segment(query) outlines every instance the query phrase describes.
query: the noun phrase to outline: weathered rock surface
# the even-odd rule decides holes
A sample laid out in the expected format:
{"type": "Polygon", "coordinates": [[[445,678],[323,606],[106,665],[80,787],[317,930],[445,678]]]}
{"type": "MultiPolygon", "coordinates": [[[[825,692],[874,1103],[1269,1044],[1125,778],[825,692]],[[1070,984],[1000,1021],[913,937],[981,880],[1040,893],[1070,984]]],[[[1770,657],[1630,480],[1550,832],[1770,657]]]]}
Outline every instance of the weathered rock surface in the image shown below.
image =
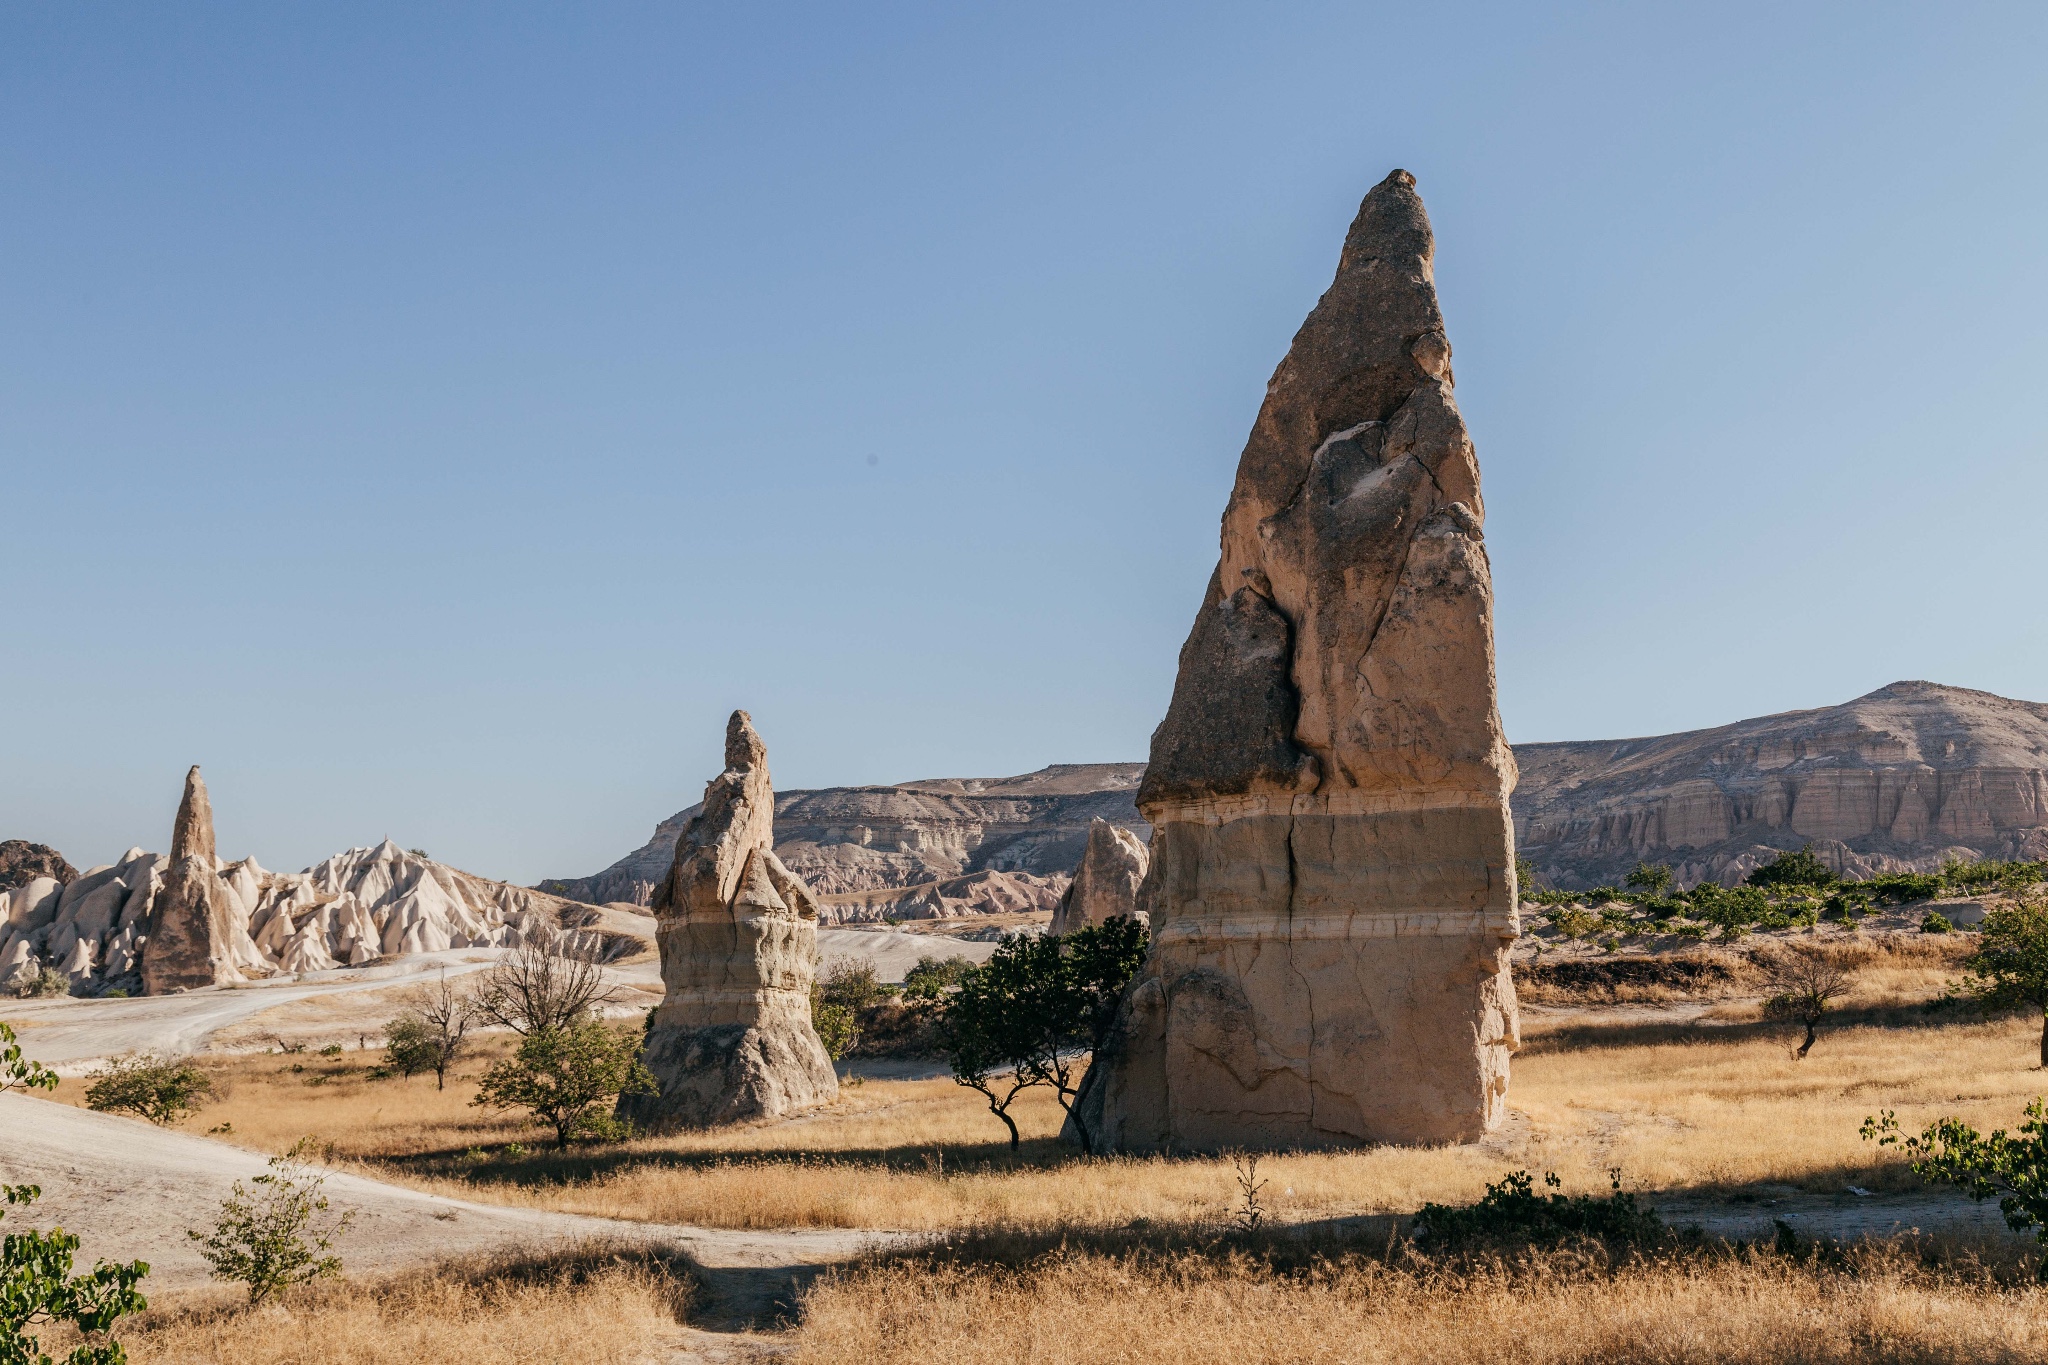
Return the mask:
{"type": "Polygon", "coordinates": [[[1131,1150],[1469,1140],[1501,1118],[1517,1024],[1507,949],[1518,931],[1508,799],[1516,771],[1496,713],[1491,594],[1476,457],[1451,394],[1450,352],[1433,285],[1431,231],[1411,177],[1397,170],[1364,198],[1333,280],[1271,380],[1223,519],[1220,562],[1183,650],[1170,710],[1156,732],[1137,805],[1154,828],[1146,893],[1155,946],[1087,1080],[1080,1107],[1101,1148],[1131,1150]]]}
{"type": "Polygon", "coordinates": [[[818,904],[811,891],[774,853],[775,800],[764,745],[745,712],[736,710],[728,724],[725,770],[709,783],[699,813],[681,830],[669,871],[652,898],[666,994],[648,1033],[643,1059],[660,1084],[659,1094],[622,1096],[618,1113],[641,1124],[701,1126],[788,1113],[835,1097],[839,1088],[831,1060],[811,1025],[810,994],[817,967],[818,904]]]}
{"type": "MultiPolygon", "coordinates": [[[[140,968],[143,991],[148,994],[161,994],[244,980],[241,964],[259,959],[243,925],[239,924],[218,874],[211,806],[198,766],[190,768],[174,825],[169,863],[146,922],[146,941],[142,944],[140,968]]],[[[59,962],[60,969],[71,971],[74,964],[59,962]]],[[[82,942],[73,952],[83,952],[82,942]]]]}
{"type": "Polygon", "coordinates": [[[1113,917],[1143,917],[1138,905],[1138,894],[1149,866],[1148,848],[1130,831],[1099,818],[1091,823],[1085,853],[1049,927],[1053,934],[1064,934],[1102,923],[1113,917]]]}
{"type": "Polygon", "coordinates": [[[1518,846],[1546,882],[1567,890],[1616,883],[1640,860],[1670,863],[1684,886],[1711,879],[1731,885],[1781,851],[1812,843],[1818,855],[1847,875],[1936,869],[1945,857],[2048,858],[2048,705],[1921,681],[1901,681],[1839,706],[1778,714],[1705,730],[1639,739],[1517,745],[1522,781],[1514,802],[1518,846]]]}
{"type": "Polygon", "coordinates": [[[48,878],[60,884],[68,883],[80,875],[54,847],[12,839],[0,841],[0,892],[22,886],[40,878],[48,878]]]}
{"type": "Polygon", "coordinates": [[[639,938],[587,922],[601,912],[521,887],[477,877],[384,842],[374,847],[353,848],[300,873],[272,874],[252,858],[224,865],[214,851],[209,807],[195,768],[174,832],[174,848],[205,850],[176,860],[133,847],[116,864],[92,867],[66,884],[45,876],[0,894],[0,985],[52,966],[67,974],[78,993],[186,989],[221,981],[365,966],[414,953],[470,947],[508,946],[530,940],[558,944],[563,951],[608,961],[643,949],[639,938]],[[169,928],[152,970],[149,949],[161,923],[169,928]],[[181,879],[171,876],[180,863],[189,863],[181,879]]]}
{"type": "MultiPolygon", "coordinates": [[[[1048,912],[1055,907],[1069,875],[1084,851],[1091,821],[1100,817],[1132,831],[1142,840],[1150,834],[1132,799],[1145,766],[1141,764],[1058,765],[1017,777],[993,779],[930,779],[897,785],[788,791],[777,796],[775,852],[814,890],[826,923],[971,913],[1013,913],[1021,896],[1048,912]]],[[[674,859],[677,837],[701,807],[693,806],[660,823],[648,843],[597,875],[541,882],[540,890],[594,904],[618,902],[646,904],[674,859]]]]}

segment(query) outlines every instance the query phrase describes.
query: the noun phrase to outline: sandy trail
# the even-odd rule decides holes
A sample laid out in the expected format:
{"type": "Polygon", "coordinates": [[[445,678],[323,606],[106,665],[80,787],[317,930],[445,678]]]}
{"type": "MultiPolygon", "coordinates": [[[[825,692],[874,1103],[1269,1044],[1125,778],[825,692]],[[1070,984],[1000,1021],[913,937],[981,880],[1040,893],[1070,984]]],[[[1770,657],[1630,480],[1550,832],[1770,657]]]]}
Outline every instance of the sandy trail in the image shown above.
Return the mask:
{"type": "MultiPolygon", "coordinates": [[[[219,1141],[16,1094],[0,1095],[0,1180],[41,1185],[43,1197],[28,1210],[10,1211],[7,1225],[62,1226],[82,1239],[80,1261],[144,1259],[151,1264],[148,1286],[160,1290],[204,1283],[209,1273],[186,1229],[208,1229],[234,1181],[265,1173],[266,1158],[219,1141]]],[[[325,1189],[337,1205],[357,1209],[356,1222],[335,1244],[351,1274],[493,1249],[557,1246],[593,1238],[681,1249],[707,1268],[734,1272],[718,1280],[782,1282],[895,1237],[890,1234],[851,1230],[741,1231],[642,1223],[466,1202],[341,1172],[329,1173],[325,1189]]]]}
{"type": "MultiPolygon", "coordinates": [[[[215,1033],[276,1007],[310,999],[370,992],[420,981],[444,968],[453,976],[488,968],[503,951],[470,949],[416,955],[382,966],[339,970],[164,996],[86,999],[64,997],[6,1002],[5,1019],[16,1028],[25,1054],[67,1075],[82,1074],[102,1058],[145,1049],[181,1056],[205,1050],[215,1033]]],[[[651,960],[606,969],[607,977],[622,986],[658,983],[658,966],[651,960]]]]}

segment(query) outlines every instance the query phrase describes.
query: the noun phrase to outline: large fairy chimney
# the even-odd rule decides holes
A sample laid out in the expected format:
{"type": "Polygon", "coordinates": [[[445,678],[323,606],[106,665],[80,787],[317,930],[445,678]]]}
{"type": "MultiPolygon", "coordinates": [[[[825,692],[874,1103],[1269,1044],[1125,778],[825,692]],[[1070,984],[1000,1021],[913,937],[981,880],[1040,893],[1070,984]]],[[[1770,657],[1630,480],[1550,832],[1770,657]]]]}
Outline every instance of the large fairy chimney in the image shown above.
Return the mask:
{"type": "Polygon", "coordinates": [[[226,892],[219,878],[211,807],[199,766],[190,768],[174,826],[169,866],[150,912],[147,938],[142,949],[140,969],[144,993],[154,995],[243,980],[233,963],[231,939],[236,927],[226,892]]]}
{"type": "Polygon", "coordinates": [[[1518,1025],[1507,951],[1518,930],[1509,797],[1517,772],[1496,711],[1492,596],[1476,456],[1452,395],[1451,353],[1433,284],[1431,229],[1411,175],[1396,170],[1364,198],[1333,279],[1270,382],[1223,517],[1220,561],[1182,652],[1170,710],[1156,732],[1137,805],[1154,828],[1145,894],[1155,943],[1078,1103],[1102,1151],[1442,1142],[1477,1138],[1501,1118],[1518,1025]]]}
{"type": "Polygon", "coordinates": [[[643,1059],[659,1083],[659,1094],[623,1096],[618,1114],[643,1124],[699,1126],[786,1113],[834,1098],[839,1088],[831,1061],[812,1024],[809,994],[816,975],[818,904],[810,890],[773,853],[774,796],[763,744],[745,711],[734,711],[728,724],[724,771],[708,784],[701,810],[682,830],[671,868],[652,900],[666,994],[648,1034],[643,1059]]]}

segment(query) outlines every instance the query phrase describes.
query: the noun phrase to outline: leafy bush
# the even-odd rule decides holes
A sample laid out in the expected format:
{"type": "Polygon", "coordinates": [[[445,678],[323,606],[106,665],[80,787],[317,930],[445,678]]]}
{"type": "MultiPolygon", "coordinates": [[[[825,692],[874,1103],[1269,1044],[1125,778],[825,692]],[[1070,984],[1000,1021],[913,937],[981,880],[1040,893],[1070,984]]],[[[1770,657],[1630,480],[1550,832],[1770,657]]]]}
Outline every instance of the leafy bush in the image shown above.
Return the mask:
{"type": "Polygon", "coordinates": [[[539,1029],[525,1036],[513,1058],[490,1067],[472,1104],[497,1109],[526,1108],[536,1120],[555,1128],[558,1148],[566,1148],[573,1135],[598,1133],[591,1123],[601,1106],[625,1093],[654,1093],[658,1086],[639,1058],[641,1039],[615,1031],[594,1019],[566,1026],[539,1029]]]}
{"type": "Polygon", "coordinates": [[[252,1307],[288,1286],[338,1274],[341,1260],[331,1253],[331,1242],[353,1222],[354,1210],[333,1210],[322,1190],[325,1176],[306,1163],[313,1139],[304,1137],[287,1152],[269,1159],[267,1173],[253,1178],[253,1191],[237,1179],[210,1232],[188,1231],[215,1278],[246,1285],[252,1307]]]}
{"type": "Polygon", "coordinates": [[[973,970],[973,963],[965,958],[924,956],[907,973],[901,990],[907,999],[934,1001],[941,999],[946,992],[959,986],[973,970]]]}
{"type": "Polygon", "coordinates": [[[813,1028],[831,1059],[836,1062],[847,1056],[860,1040],[861,1029],[854,1011],[845,1005],[831,1003],[822,999],[814,985],[811,1013],[813,1028]]]}
{"type": "MultiPolygon", "coordinates": [[[[1951,1116],[1938,1119],[1917,1136],[1903,1136],[1892,1110],[1865,1119],[1860,1135],[1883,1146],[1899,1145],[1912,1158],[1911,1169],[1925,1180],[1954,1185],[1975,1201],[1997,1196],[2006,1222],[2016,1232],[2032,1227],[2041,1246],[2048,1249],[2048,1109],[2040,1097],[2028,1104],[2017,1136],[1998,1128],[1985,1138],[1971,1126],[1951,1116]]],[[[2048,1255],[2038,1265],[2037,1274],[2048,1282],[2048,1255]]]]}
{"type": "Polygon", "coordinates": [[[1939,912],[1929,912],[1923,919],[1920,926],[1922,932],[1933,934],[1945,934],[1953,932],[1955,927],[1952,921],[1939,912]]]}
{"type": "Polygon", "coordinates": [[[95,1074],[85,1096],[87,1107],[101,1112],[130,1112],[158,1126],[169,1127],[196,1112],[203,1102],[214,1097],[212,1082],[204,1072],[189,1064],[151,1052],[111,1059],[95,1074]]]}
{"type": "MultiPolygon", "coordinates": [[[[98,1260],[89,1274],[72,1274],[79,1238],[58,1228],[45,1232],[34,1229],[6,1235],[0,1251],[0,1361],[8,1365],[55,1365],[53,1358],[42,1353],[39,1338],[28,1334],[28,1328],[44,1324],[70,1324],[88,1339],[65,1355],[63,1365],[124,1365],[127,1353],[117,1341],[103,1339],[120,1317],[146,1309],[147,1301],[134,1287],[149,1273],[149,1264],[139,1260],[124,1264],[98,1260]]],[[[40,1187],[33,1185],[0,1186],[6,1204],[26,1206],[41,1196],[40,1187]]]]}
{"type": "Polygon", "coordinates": [[[1839,880],[1838,875],[1816,856],[1810,844],[1797,851],[1781,853],[1776,858],[1748,874],[1747,884],[1757,888],[1832,887],[1839,880]]]}
{"type": "Polygon", "coordinates": [[[1663,864],[1655,864],[1639,861],[1624,880],[1628,886],[1655,896],[1662,894],[1671,883],[1673,875],[1670,867],[1663,864]]]}
{"type": "Polygon", "coordinates": [[[1984,1005],[1998,1009],[2025,1005],[2042,1013],[2043,1025],[2040,1046],[2041,1064],[2048,1067],[2048,901],[2038,891],[1991,909],[1982,921],[1977,949],[1965,963],[1965,988],[1984,1005]]]}
{"type": "MultiPolygon", "coordinates": [[[[1634,1195],[1621,1190],[1619,1169],[1610,1172],[1611,1191],[1606,1197],[1535,1193],[1532,1177],[1525,1171],[1516,1171],[1489,1185],[1484,1196],[1474,1204],[1459,1206],[1426,1203],[1414,1219],[1414,1230],[1422,1244],[1439,1247],[1455,1247],[1477,1243],[1512,1244],[1546,1244],[1587,1237],[1618,1244],[1634,1245],[1660,1240],[1666,1230],[1655,1210],[1639,1206],[1634,1195]]],[[[1556,1174],[1547,1172],[1543,1182],[1553,1192],[1562,1185],[1556,1174]]]]}
{"type": "Polygon", "coordinates": [[[1577,939],[1593,931],[1600,923],[1600,919],[1589,912],[1574,906],[1552,910],[1548,916],[1551,926],[1565,937],[1577,939]]]}
{"type": "Polygon", "coordinates": [[[1942,880],[1939,876],[1927,874],[1884,874],[1853,885],[1867,893],[1878,904],[1903,904],[1932,899],[1942,892],[1942,880]]]}
{"type": "Polygon", "coordinates": [[[48,964],[33,970],[25,968],[9,981],[9,987],[18,998],[48,998],[69,995],[72,984],[70,978],[63,972],[48,964]]]}

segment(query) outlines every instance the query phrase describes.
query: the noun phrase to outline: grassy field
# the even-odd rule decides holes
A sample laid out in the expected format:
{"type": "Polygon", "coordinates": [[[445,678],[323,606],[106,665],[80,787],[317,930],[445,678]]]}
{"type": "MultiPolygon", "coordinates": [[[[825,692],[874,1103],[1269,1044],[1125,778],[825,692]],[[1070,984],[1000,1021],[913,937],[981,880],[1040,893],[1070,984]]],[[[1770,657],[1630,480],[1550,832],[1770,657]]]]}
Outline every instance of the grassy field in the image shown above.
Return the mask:
{"type": "MultiPolygon", "coordinates": [[[[414,1365],[425,1360],[450,1365],[543,1365],[572,1360],[581,1365],[634,1365],[673,1358],[663,1347],[677,1340],[693,1287],[687,1268],[591,1248],[534,1261],[517,1258],[479,1258],[367,1281],[328,1280],[293,1290],[271,1305],[252,1311],[236,1290],[197,1291],[164,1296],[142,1315],[124,1321],[117,1335],[135,1365],[216,1362],[220,1365],[414,1365]]],[[[44,1350],[76,1341],[70,1333],[45,1333],[44,1350]]]]}
{"type": "MultiPolygon", "coordinates": [[[[1217,1159],[1081,1158],[1054,1142],[1062,1114],[1045,1091],[1028,1092],[1018,1108],[1025,1149],[1013,1158],[978,1096],[946,1080],[870,1081],[846,1088],[836,1105],[794,1121],[551,1152],[540,1129],[469,1105],[480,1070],[510,1045],[491,1036],[441,1093],[430,1078],[370,1079],[378,1053],[251,1055],[209,1061],[225,1097],[185,1125],[267,1152],[313,1134],[336,1160],[360,1163],[373,1173],[464,1197],[612,1217],[742,1228],[823,1227],[929,1229],[1201,1222],[1221,1217],[1238,1195],[1231,1164],[1217,1159]]],[[[2048,1081],[2035,1067],[2037,1022],[1928,1007],[1953,977],[1953,947],[1934,945],[1908,952],[1870,952],[1838,1021],[1803,1062],[1790,1058],[1786,1031],[1760,1023],[1753,999],[1695,1005],[1688,1020],[1655,1008],[1529,1009],[1510,1099],[1517,1116],[1504,1133],[1483,1144],[1443,1149],[1385,1149],[1267,1158],[1273,1217],[1294,1222],[1412,1210],[1425,1201],[1468,1200],[1508,1169],[1556,1170],[1571,1189],[1603,1190],[1616,1167],[1632,1189],[1713,1197],[1777,1185],[1817,1193],[1908,1188],[1913,1177],[1857,1135],[1864,1116],[1891,1107],[1909,1127],[1950,1112],[1983,1126],[2009,1124],[2048,1081]]],[[[71,1081],[58,1096],[78,1103],[84,1086],[71,1081]]]]}
{"type": "Polygon", "coordinates": [[[1870,1246],[1834,1262],[1766,1253],[1710,1256],[1655,1255],[1612,1262],[1598,1252],[1529,1253],[1509,1261],[1431,1262],[1371,1253],[1286,1254],[1281,1264],[1252,1250],[1093,1250],[1070,1240],[1057,1248],[978,1246],[970,1252],[873,1263],[824,1278],[806,1295],[795,1359],[807,1365],[887,1360],[894,1365],[1010,1365],[1022,1361],[1091,1365],[1370,1365],[1380,1362],[1492,1365],[1733,1365],[2014,1365],[2048,1358],[2048,1301],[2018,1267],[1936,1247],[1870,1246]]]}

